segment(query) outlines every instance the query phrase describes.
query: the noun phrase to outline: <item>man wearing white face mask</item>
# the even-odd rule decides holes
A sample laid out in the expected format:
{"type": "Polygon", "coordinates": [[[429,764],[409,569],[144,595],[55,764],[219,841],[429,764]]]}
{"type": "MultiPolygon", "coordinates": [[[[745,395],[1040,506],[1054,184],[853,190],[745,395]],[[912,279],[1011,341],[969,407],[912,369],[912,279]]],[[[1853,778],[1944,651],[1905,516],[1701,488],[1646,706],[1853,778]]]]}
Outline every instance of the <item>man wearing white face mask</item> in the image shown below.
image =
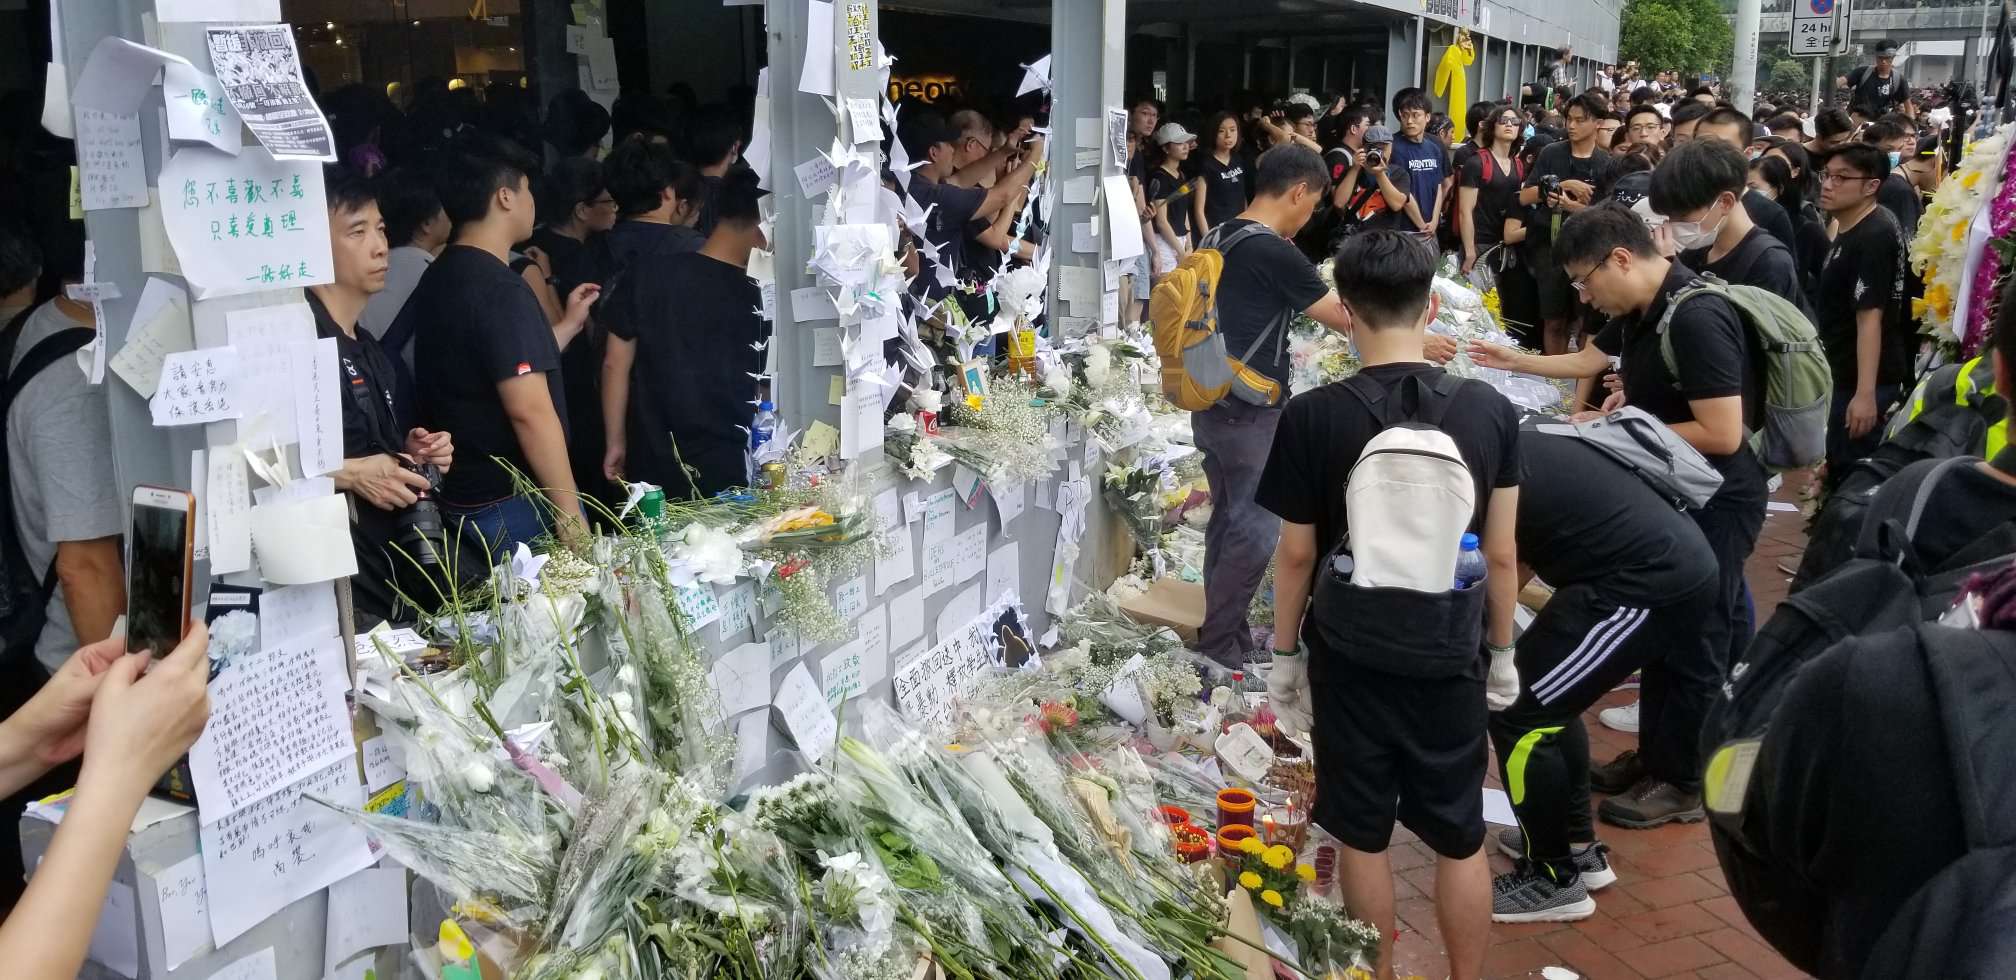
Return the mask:
{"type": "Polygon", "coordinates": [[[1747,189],[1747,164],[1741,151],[1718,140],[1694,140],[1675,147],[1652,173],[1648,197],[1652,210],[1668,218],[1655,236],[1663,255],[1677,255],[1684,267],[1713,275],[1731,284],[1757,286],[1805,305],[1795,261],[1789,247],[1754,223],[1741,201],[1747,189]]]}

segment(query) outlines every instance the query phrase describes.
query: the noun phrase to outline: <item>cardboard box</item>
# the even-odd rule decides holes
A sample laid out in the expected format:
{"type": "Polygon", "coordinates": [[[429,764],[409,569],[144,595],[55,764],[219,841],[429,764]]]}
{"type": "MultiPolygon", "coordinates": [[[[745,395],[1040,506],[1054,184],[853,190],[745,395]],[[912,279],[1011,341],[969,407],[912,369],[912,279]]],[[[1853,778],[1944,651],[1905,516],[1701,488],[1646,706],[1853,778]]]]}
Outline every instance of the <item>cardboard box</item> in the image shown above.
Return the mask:
{"type": "Polygon", "coordinates": [[[1187,645],[1195,645],[1205,613],[1205,593],[1202,584],[1184,582],[1172,577],[1166,577],[1153,583],[1147,592],[1122,602],[1119,607],[1137,623],[1170,627],[1187,645]]]}

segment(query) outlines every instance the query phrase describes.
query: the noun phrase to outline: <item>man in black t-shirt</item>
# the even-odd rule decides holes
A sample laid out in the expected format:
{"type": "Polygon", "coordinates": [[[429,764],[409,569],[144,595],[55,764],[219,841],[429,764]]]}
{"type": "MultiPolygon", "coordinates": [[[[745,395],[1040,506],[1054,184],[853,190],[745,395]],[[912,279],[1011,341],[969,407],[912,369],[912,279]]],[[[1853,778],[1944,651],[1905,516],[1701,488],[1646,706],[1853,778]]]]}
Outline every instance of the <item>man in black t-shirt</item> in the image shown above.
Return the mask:
{"type": "MultiPolygon", "coordinates": [[[[1340,296],[1353,315],[1355,343],[1364,366],[1357,378],[1301,393],[1287,407],[1256,493],[1258,502],[1280,518],[1276,568],[1275,657],[1268,684],[1285,727],[1311,726],[1319,782],[1312,819],[1343,844],[1339,871],[1348,907],[1380,930],[1382,975],[1390,975],[1393,925],[1392,870],[1386,852],[1396,817],[1438,855],[1436,904],[1453,976],[1478,977],[1489,929],[1490,875],[1481,847],[1484,828],[1480,791],[1486,760],[1485,660],[1453,678],[1425,679],[1380,671],[1366,664],[1378,656],[1330,649],[1309,621],[1326,615],[1324,608],[1306,609],[1321,557],[1348,536],[1345,489],[1354,463],[1383,425],[1350,386],[1370,381],[1396,398],[1397,386],[1439,381],[1445,375],[1426,359],[1424,330],[1436,311],[1429,294],[1437,258],[1429,245],[1404,232],[1378,229],[1346,240],[1334,265],[1340,296]]],[[[1487,563],[1484,639],[1494,655],[1510,652],[1517,590],[1514,527],[1521,479],[1518,420],[1511,403],[1487,385],[1470,380],[1449,393],[1440,428],[1455,444],[1475,483],[1474,521],[1487,563]]]]}
{"type": "Polygon", "coordinates": [[[1904,162],[1915,156],[1918,142],[1915,127],[1906,118],[1893,114],[1868,125],[1863,134],[1862,141],[1885,151],[1887,171],[1877,193],[1877,200],[1896,220],[1906,242],[1915,236],[1923,208],[1923,202],[1907,171],[1903,169],[1904,162]]]}
{"type": "MultiPolygon", "coordinates": [[[[1754,134],[1754,125],[1747,115],[1733,108],[1724,106],[1711,110],[1695,127],[1694,140],[1718,140],[1745,155],[1754,134]]],[[[1774,199],[1746,186],[1742,199],[1750,220],[1792,251],[1795,265],[1798,259],[1797,239],[1789,214],[1774,199]]]]}
{"type": "Polygon", "coordinates": [[[1892,214],[1877,203],[1875,192],[1888,168],[1884,149],[1860,142],[1844,144],[1818,164],[1821,180],[1820,207],[1832,217],[1837,229],[1819,279],[1816,325],[1833,370],[1835,394],[1829,421],[1827,467],[1830,483],[1844,473],[1848,464],[1872,450],[1881,437],[1882,419],[1911,379],[1915,335],[1905,302],[1906,241],[1892,214]]]}
{"type": "Polygon", "coordinates": [[[981,170],[987,169],[996,158],[979,144],[992,130],[962,133],[931,112],[917,112],[908,117],[902,137],[912,161],[920,165],[907,177],[906,193],[919,209],[929,210],[923,237],[929,246],[924,257],[932,266],[912,287],[933,300],[944,298],[959,271],[967,268],[966,245],[970,223],[976,219],[991,219],[1020,196],[1034,175],[1034,161],[1042,159],[1042,141],[1039,137],[1026,160],[989,187],[975,186],[981,170]]]}
{"type": "Polygon", "coordinates": [[[1650,208],[1667,219],[1654,237],[1677,248],[1681,264],[1695,271],[1712,274],[1730,284],[1760,287],[1805,306],[1804,290],[1800,289],[1795,261],[1789,247],[1755,224],[1741,203],[1747,190],[1748,163],[1740,151],[1719,140],[1699,139],[1676,146],[1654,170],[1649,186],[1650,208]]]}
{"type": "Polygon", "coordinates": [[[1525,472],[1516,527],[1520,563],[1553,588],[1554,594],[1519,639],[1516,664],[1523,689],[1517,702],[1490,718],[1491,736],[1520,829],[1501,833],[1499,846],[1522,863],[1494,887],[1494,919],[1501,922],[1568,921],[1592,916],[1597,905],[1588,895],[1616,880],[1603,845],[1596,842],[1589,803],[1589,748],[1581,714],[1632,672],[1644,669],[1647,692],[1665,692],[1669,659],[1696,662],[1708,656],[1699,622],[1713,610],[1717,577],[1715,557],[1695,524],[1631,472],[1575,436],[1558,433],[1566,425],[1533,419],[1519,435],[1525,472]]]}
{"type": "Polygon", "coordinates": [[[1623,399],[1664,422],[1702,454],[1723,476],[1723,485],[1703,508],[1689,512],[1716,556],[1718,580],[1714,610],[1699,623],[1706,642],[1697,657],[1671,656],[1659,680],[1647,679],[1640,711],[1641,752],[1630,752],[1591,775],[1595,788],[1622,794],[1604,801],[1598,813],[1607,821],[1634,829],[1703,819],[1699,738],[1704,718],[1728,665],[1748,642],[1750,629],[1743,570],[1763,524],[1767,474],[1746,440],[1762,408],[1762,378],[1752,359],[1753,343],[1737,311],[1721,297],[1701,295],[1669,310],[1673,295],[1699,278],[1684,266],[1661,257],[1641,217],[1613,201],[1590,208],[1565,223],[1555,250],[1575,287],[1597,311],[1611,317],[1609,325],[1582,350],[1565,356],[1529,355],[1482,342],[1472,343],[1471,356],[1479,365],[1560,378],[1594,377],[1609,369],[1611,356],[1622,356],[1623,399]],[[1661,348],[1661,329],[1672,341],[1676,373],[1668,369],[1661,348]]]}
{"type": "Polygon", "coordinates": [[[1888,39],[1877,42],[1873,51],[1875,60],[1872,66],[1858,66],[1837,79],[1837,86],[1849,91],[1848,105],[1863,109],[1871,118],[1878,117],[1909,97],[1910,85],[1903,73],[1894,67],[1899,45],[1888,39]]]}
{"type": "Polygon", "coordinates": [[[362,629],[381,621],[408,618],[393,587],[397,558],[387,548],[396,542],[411,552],[413,544],[397,541],[400,516],[431,488],[428,480],[408,465],[426,462],[445,472],[452,466],[454,449],[450,433],[402,425],[397,406],[401,401],[393,365],[376,339],[358,333],[358,319],[370,297],[384,288],[390,250],[372,185],[363,179],[331,167],[325,179],[331,241],[333,282],[308,288],[307,302],[315,316],[318,338],[334,339],[337,345],[344,456],[341,467],[331,473],[338,490],[352,496],[354,518],[351,529],[358,570],[352,578],[354,602],[362,629]]]}
{"type": "Polygon", "coordinates": [[[456,227],[455,239],[427,269],[391,333],[413,332],[420,420],[432,429],[453,431],[462,443],[464,463],[445,476],[440,491],[442,510],[499,555],[545,531],[549,518],[533,495],[520,495],[502,461],[543,492],[555,530],[565,540],[576,541],[584,530],[567,448],[565,395],[560,366],[561,348],[581,332],[601,286],[587,282],[571,291],[560,323],[550,324],[530,288],[507,265],[512,244],[529,237],[535,220],[528,176],[535,164],[524,152],[503,144],[471,144],[457,150],[439,173],[442,206],[456,227]]]}
{"type": "Polygon", "coordinates": [[[608,449],[603,465],[609,479],[656,483],[671,500],[702,499],[749,482],[745,453],[757,390],[751,376],[762,371],[761,346],[767,338],[759,288],[746,272],[751,250],[767,245],[761,227],[755,174],[742,173],[725,177],[717,199],[717,226],[700,251],[675,255],[634,283],[628,302],[642,314],[614,323],[603,369],[604,414],[608,449]]]}
{"type": "Polygon", "coordinates": [[[1527,252],[1538,289],[1545,350],[1552,355],[1567,352],[1572,325],[1579,306],[1578,295],[1570,287],[1557,257],[1552,254],[1552,232],[1565,218],[1607,195],[1615,174],[1615,162],[1608,152],[1597,145],[1598,125],[1608,114],[1607,106],[1599,94],[1585,93],[1568,102],[1565,112],[1569,138],[1549,144],[1541,150],[1528,172],[1518,203],[1537,206],[1528,227],[1527,252]]]}

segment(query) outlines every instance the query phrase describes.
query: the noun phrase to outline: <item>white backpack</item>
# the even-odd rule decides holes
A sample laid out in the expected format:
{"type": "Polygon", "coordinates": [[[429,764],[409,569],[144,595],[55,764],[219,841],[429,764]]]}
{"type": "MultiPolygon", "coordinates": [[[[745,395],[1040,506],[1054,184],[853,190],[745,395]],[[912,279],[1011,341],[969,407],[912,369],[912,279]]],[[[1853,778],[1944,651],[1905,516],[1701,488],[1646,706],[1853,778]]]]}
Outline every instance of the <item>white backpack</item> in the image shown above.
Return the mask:
{"type": "Polygon", "coordinates": [[[1454,442],[1438,425],[1463,380],[1445,373],[1434,379],[1412,375],[1387,390],[1362,373],[1345,384],[1386,427],[1367,443],[1347,480],[1348,549],[1353,558],[1352,584],[1366,588],[1392,587],[1440,593],[1453,587],[1461,538],[1473,519],[1476,503],[1473,477],[1454,442]]]}

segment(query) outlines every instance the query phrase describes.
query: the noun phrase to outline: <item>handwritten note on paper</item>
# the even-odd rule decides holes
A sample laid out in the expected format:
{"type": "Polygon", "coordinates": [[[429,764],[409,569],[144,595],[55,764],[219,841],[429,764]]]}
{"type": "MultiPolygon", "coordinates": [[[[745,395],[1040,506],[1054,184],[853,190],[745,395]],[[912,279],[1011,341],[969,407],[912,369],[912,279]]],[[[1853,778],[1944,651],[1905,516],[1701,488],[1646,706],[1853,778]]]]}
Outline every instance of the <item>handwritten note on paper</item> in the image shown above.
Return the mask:
{"type": "Polygon", "coordinates": [[[802,448],[812,457],[826,457],[838,452],[840,447],[840,432],[822,420],[814,420],[808,429],[801,443],[802,448]]]}
{"type": "Polygon", "coordinates": [[[843,459],[855,459],[882,446],[884,439],[883,409],[885,402],[885,394],[893,389],[869,379],[880,376],[871,371],[869,377],[853,379],[847,382],[842,413],[842,436],[841,455],[843,459]]]}
{"type": "Polygon", "coordinates": [[[893,649],[905,647],[924,637],[925,622],[923,612],[923,600],[926,594],[920,589],[914,588],[891,598],[888,603],[888,644],[893,649]]]}
{"type": "Polygon", "coordinates": [[[75,145],[79,164],[81,207],[86,211],[116,208],[141,208],[148,203],[145,165],[138,113],[118,114],[78,106],[75,145]]]}
{"type": "Polygon", "coordinates": [[[686,627],[690,630],[697,630],[715,621],[721,616],[722,610],[711,585],[703,583],[695,583],[675,589],[674,598],[676,607],[686,621],[686,627]]]}
{"type": "Polygon", "coordinates": [[[250,515],[251,533],[263,578],[278,584],[307,584],[355,575],[357,569],[355,550],[350,537],[347,501],[342,494],[330,494],[305,500],[291,500],[255,506],[250,515]]]}
{"type": "Polygon", "coordinates": [[[949,542],[955,533],[954,519],[955,515],[954,509],[955,493],[951,488],[935,492],[925,499],[922,542],[927,548],[933,544],[949,542]]]}
{"type": "Polygon", "coordinates": [[[1026,507],[1027,483],[1019,480],[990,483],[989,488],[998,513],[1003,533],[1008,533],[1013,522],[1022,514],[1026,507]]]}
{"type": "Polygon", "coordinates": [[[955,584],[965,582],[985,571],[988,526],[981,522],[960,532],[953,540],[948,556],[953,568],[951,581],[955,584]]]}
{"type": "Polygon", "coordinates": [[[800,752],[813,764],[822,761],[836,742],[838,733],[837,721],[824,693],[802,661],[787,672],[773,703],[783,721],[785,731],[792,737],[800,752]]]}
{"type": "Polygon", "coordinates": [[[922,590],[925,597],[932,596],[953,584],[951,554],[954,542],[949,539],[925,545],[922,560],[924,571],[922,590]]]}
{"type": "Polygon", "coordinates": [[[337,340],[331,337],[293,345],[290,349],[290,372],[300,462],[304,476],[317,476],[335,471],[343,465],[343,425],[339,399],[342,393],[337,371],[338,357],[337,340]]]}
{"type": "Polygon", "coordinates": [[[336,636],[279,639],[254,655],[236,658],[210,685],[211,716],[202,734],[190,749],[189,760],[201,814],[213,819],[243,807],[337,759],[349,760],[355,752],[345,694],[348,689],[346,659],[336,636]]]}
{"type": "MultiPolygon", "coordinates": [[[[839,314],[830,293],[824,287],[810,286],[791,290],[790,295],[794,322],[804,322],[815,320],[837,319],[839,314]]],[[[834,341],[836,351],[838,347],[837,328],[833,328],[836,333],[834,341]]],[[[832,364],[837,365],[842,361],[835,359],[832,364]]]]}
{"type": "Polygon", "coordinates": [[[896,583],[907,580],[915,574],[915,563],[910,526],[903,522],[896,490],[892,488],[878,493],[873,502],[875,515],[880,532],[889,546],[888,554],[877,558],[875,569],[875,593],[880,596],[896,583]]]}
{"type": "Polygon", "coordinates": [[[717,658],[711,668],[713,682],[722,704],[723,716],[731,716],[770,704],[771,647],[763,642],[743,645],[717,658]]]}
{"type": "Polygon", "coordinates": [[[261,647],[270,648],[284,641],[310,642],[339,635],[338,609],[333,584],[329,582],[266,589],[258,600],[261,647]]]}
{"type": "Polygon", "coordinates": [[[764,635],[769,648],[769,664],[772,672],[799,659],[802,652],[802,639],[797,632],[774,627],[764,635]]]}
{"type": "Polygon", "coordinates": [[[332,972],[338,964],[367,949],[404,943],[408,940],[407,873],[403,867],[367,868],[335,883],[329,889],[325,938],[325,974],[332,972]]]}
{"type": "Polygon", "coordinates": [[[211,449],[208,454],[205,487],[208,496],[204,504],[204,515],[208,524],[211,571],[217,575],[246,571],[251,565],[251,527],[249,517],[251,505],[246,461],[235,444],[211,449]]]}
{"type": "Polygon", "coordinates": [[[867,597],[867,588],[865,575],[850,580],[837,587],[833,597],[834,611],[844,619],[851,621],[865,608],[867,597]]]}
{"type": "Polygon", "coordinates": [[[1020,594],[1019,548],[1016,542],[1011,541],[1003,544],[988,555],[986,567],[987,575],[985,593],[987,601],[991,602],[1011,593],[1020,594]]]}
{"type": "Polygon", "coordinates": [[[249,146],[235,156],[202,144],[179,147],[162,166],[158,179],[165,230],[196,299],[331,282],[333,274],[322,168],[314,162],[275,160],[263,147],[249,146]]]}
{"type": "Polygon", "coordinates": [[[923,652],[908,655],[896,665],[892,674],[893,695],[900,711],[927,732],[943,732],[949,729],[958,700],[970,691],[973,683],[992,664],[988,648],[974,628],[956,629],[953,636],[923,652]]]}
{"type": "Polygon", "coordinates": [[[207,894],[201,854],[194,854],[152,875],[162,922],[165,969],[171,972],[211,945],[207,894]]]}
{"type": "Polygon", "coordinates": [[[861,643],[858,639],[844,644],[821,659],[820,668],[820,679],[824,692],[826,704],[831,708],[837,709],[846,699],[860,695],[865,690],[861,649],[861,643]]]}
{"type": "Polygon", "coordinates": [[[725,644],[753,625],[756,600],[754,583],[745,582],[731,589],[720,601],[721,615],[719,623],[719,639],[725,644]]]}
{"type": "Polygon", "coordinates": [[[165,66],[163,79],[165,111],[170,138],[179,141],[204,142],[226,153],[236,155],[242,148],[243,125],[217,79],[188,64],[171,62],[165,66]]]}
{"type": "MultiPolygon", "coordinates": [[[[271,434],[284,444],[297,441],[296,393],[306,382],[295,375],[294,350],[297,345],[311,345],[317,340],[313,313],[305,302],[229,311],[225,314],[227,339],[238,352],[246,383],[242,399],[246,418],[264,414],[271,434]]],[[[337,436],[340,450],[340,415],[337,436]]]]}
{"type": "Polygon", "coordinates": [[[389,740],[383,734],[363,741],[360,746],[363,762],[367,793],[373,794],[402,780],[406,775],[406,770],[395,757],[389,740]]]}
{"type": "Polygon", "coordinates": [[[816,155],[793,168],[799,185],[806,198],[815,198],[832,188],[838,180],[839,174],[832,162],[822,155],[816,155]]]}
{"type": "Polygon", "coordinates": [[[346,752],[343,757],[259,800],[201,825],[198,835],[208,884],[212,938],[221,947],[295,900],[315,892],[370,865],[373,859],[364,831],[346,818],[303,797],[310,794],[340,805],[362,808],[364,798],[354,759],[346,752]]]}
{"type": "MultiPolygon", "coordinates": [[[[813,358],[813,367],[838,366],[844,363],[839,328],[815,328],[812,333],[814,343],[813,358]]],[[[803,310],[794,304],[794,309],[803,310]]],[[[820,295],[825,295],[822,289],[820,295]]]]}
{"type": "Polygon", "coordinates": [[[171,354],[187,352],[193,348],[193,335],[186,297],[181,290],[157,278],[150,277],[136,306],[135,315],[123,345],[109,360],[109,367],[139,394],[150,399],[157,392],[164,360],[171,354]]]}
{"type": "Polygon", "coordinates": [[[177,426],[240,418],[244,415],[240,389],[242,381],[239,354],[233,347],[224,346],[168,354],[164,359],[156,391],[149,401],[153,424],[157,426],[177,426]]]}
{"type": "Polygon", "coordinates": [[[878,606],[862,615],[857,621],[858,630],[856,642],[859,646],[862,670],[862,682],[865,687],[872,687],[886,678],[889,671],[889,634],[888,611],[887,606],[878,606]]]}

